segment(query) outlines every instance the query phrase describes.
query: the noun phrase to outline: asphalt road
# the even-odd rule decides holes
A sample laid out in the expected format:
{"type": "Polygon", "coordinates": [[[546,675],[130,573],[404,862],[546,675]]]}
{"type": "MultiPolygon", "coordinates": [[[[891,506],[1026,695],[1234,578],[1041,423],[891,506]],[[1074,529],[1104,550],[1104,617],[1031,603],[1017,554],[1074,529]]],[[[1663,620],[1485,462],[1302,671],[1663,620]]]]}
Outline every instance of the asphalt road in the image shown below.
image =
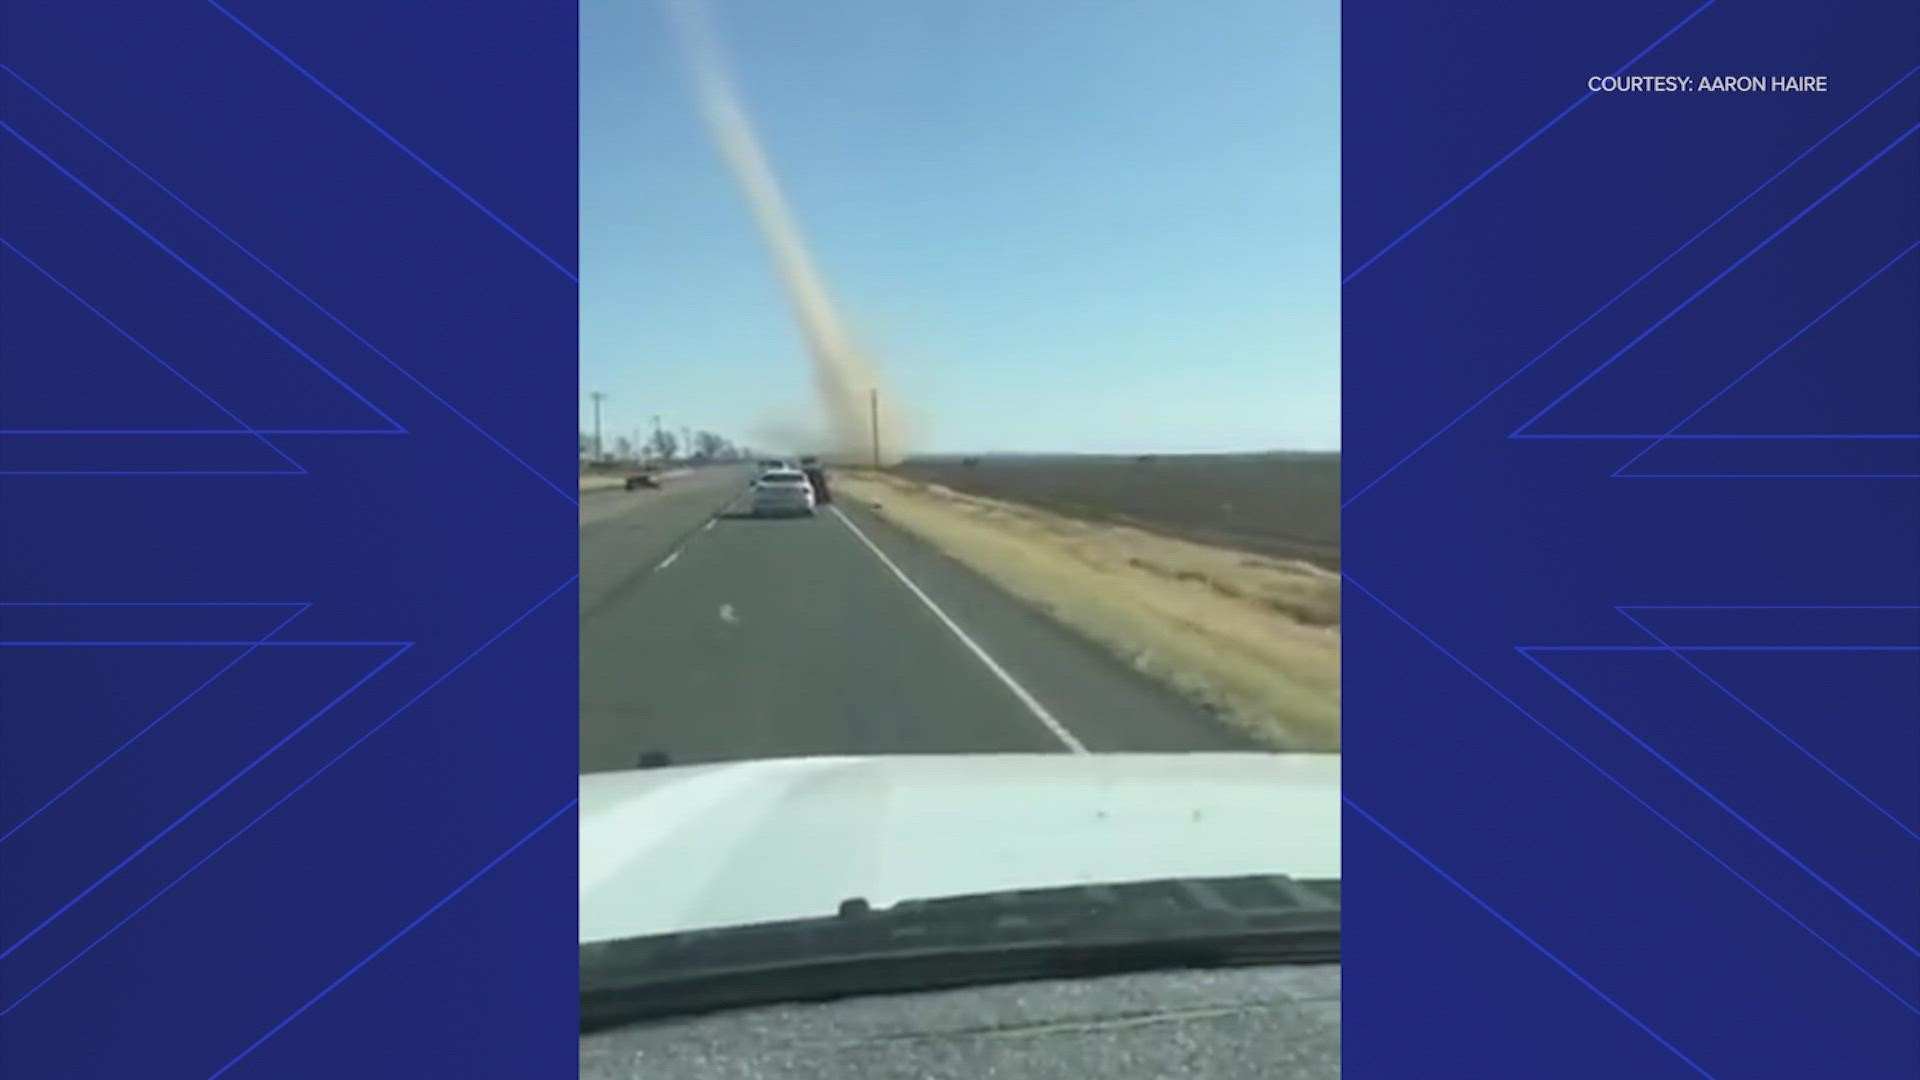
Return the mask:
{"type": "Polygon", "coordinates": [[[656,492],[608,493],[581,500],[581,772],[633,768],[644,751],[661,751],[676,763],[803,755],[938,752],[1214,751],[1258,748],[1184,700],[857,505],[835,503],[813,518],[758,520],[744,516],[747,468],[705,470],[656,492]]]}

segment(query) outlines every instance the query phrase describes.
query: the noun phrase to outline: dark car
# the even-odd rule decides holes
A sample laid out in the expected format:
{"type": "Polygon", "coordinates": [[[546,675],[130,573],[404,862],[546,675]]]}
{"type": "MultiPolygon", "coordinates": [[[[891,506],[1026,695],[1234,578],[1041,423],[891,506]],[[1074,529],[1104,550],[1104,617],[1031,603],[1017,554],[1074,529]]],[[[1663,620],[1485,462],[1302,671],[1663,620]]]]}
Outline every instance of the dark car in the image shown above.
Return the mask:
{"type": "Polygon", "coordinates": [[[802,470],[813,487],[817,504],[826,504],[832,502],[825,469],[813,458],[802,458],[802,470]]]}

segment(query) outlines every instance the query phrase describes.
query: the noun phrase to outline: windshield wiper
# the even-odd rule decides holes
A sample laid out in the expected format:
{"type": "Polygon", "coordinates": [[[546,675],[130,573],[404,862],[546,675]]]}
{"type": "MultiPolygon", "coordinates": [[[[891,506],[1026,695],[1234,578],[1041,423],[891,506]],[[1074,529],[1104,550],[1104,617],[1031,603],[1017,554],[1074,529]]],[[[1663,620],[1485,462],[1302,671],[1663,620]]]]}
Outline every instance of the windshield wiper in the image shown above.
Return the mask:
{"type": "Polygon", "coordinates": [[[879,911],[857,898],[843,902],[839,914],[821,918],[594,943],[581,946],[581,1022],[583,1032],[653,1018],[784,1001],[824,1000],[852,995],[914,992],[988,983],[1094,976],[1168,968],[1337,963],[1339,958],[1339,881],[1298,881],[1275,875],[1030,890],[903,902],[879,911]]]}

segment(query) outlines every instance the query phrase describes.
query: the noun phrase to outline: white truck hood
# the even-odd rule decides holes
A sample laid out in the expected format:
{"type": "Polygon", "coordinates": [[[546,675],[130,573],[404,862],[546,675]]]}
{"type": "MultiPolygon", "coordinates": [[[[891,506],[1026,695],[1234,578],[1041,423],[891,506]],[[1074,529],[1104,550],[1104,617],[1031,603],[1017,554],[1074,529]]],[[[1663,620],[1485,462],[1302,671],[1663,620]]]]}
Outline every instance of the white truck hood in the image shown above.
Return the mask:
{"type": "Polygon", "coordinates": [[[1298,878],[1340,877],[1340,757],[1336,754],[1017,754],[791,758],[593,774],[580,777],[580,943],[832,915],[844,899],[860,897],[877,909],[900,901],[1006,890],[1193,877],[1282,874],[1298,878]]]}

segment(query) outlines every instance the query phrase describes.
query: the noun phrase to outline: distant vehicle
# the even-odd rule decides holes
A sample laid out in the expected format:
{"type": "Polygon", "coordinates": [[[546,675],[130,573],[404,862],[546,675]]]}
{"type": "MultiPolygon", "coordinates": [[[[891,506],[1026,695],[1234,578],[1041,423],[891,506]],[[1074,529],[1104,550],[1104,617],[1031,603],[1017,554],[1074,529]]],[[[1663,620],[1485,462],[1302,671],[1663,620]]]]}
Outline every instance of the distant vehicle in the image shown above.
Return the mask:
{"type": "Polygon", "coordinates": [[[776,469],[762,474],[753,484],[752,513],[756,516],[789,515],[794,514],[811,516],[815,513],[816,497],[812,484],[803,472],[791,469],[776,469]]]}
{"type": "Polygon", "coordinates": [[[756,462],[756,476],[763,476],[768,473],[778,471],[787,471],[796,468],[784,459],[773,459],[761,459],[756,462]]]}

